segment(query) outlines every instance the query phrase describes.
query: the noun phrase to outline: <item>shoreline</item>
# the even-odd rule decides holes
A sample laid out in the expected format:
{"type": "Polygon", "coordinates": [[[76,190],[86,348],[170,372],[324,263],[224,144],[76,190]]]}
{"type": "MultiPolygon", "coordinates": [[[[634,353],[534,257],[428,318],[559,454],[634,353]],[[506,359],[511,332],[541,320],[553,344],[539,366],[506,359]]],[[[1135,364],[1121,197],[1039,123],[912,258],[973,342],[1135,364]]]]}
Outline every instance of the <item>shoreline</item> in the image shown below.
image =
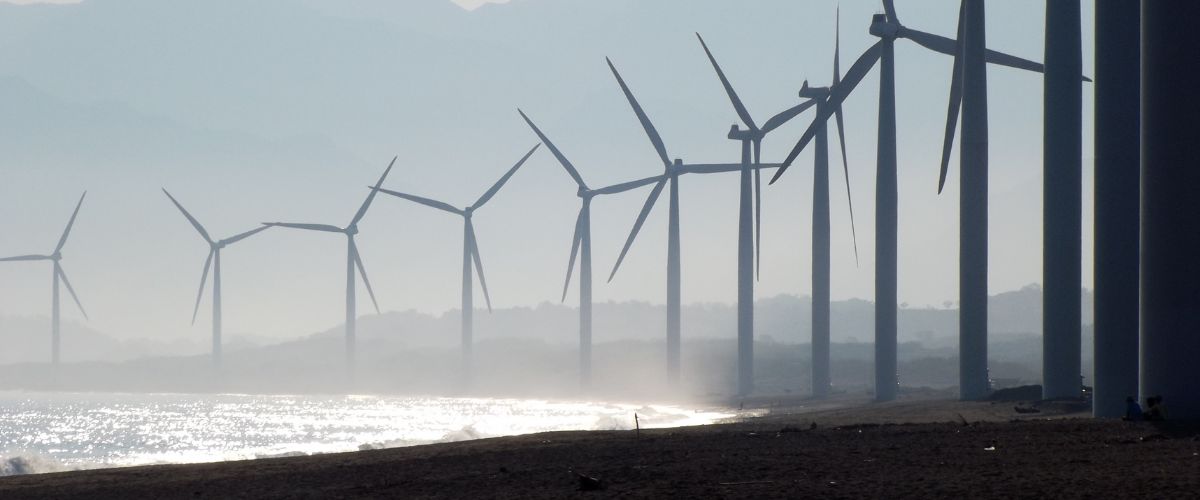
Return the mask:
{"type": "MultiPolygon", "coordinates": [[[[1092,419],[1049,402],[966,402],[920,399],[878,404],[849,399],[832,403],[838,407],[801,412],[779,403],[762,416],[703,426],[611,431],[563,431],[357,452],[197,464],[148,466],[0,477],[0,498],[234,498],[507,497],[560,498],[581,495],[579,474],[599,479],[603,496],[793,497],[1044,496],[1182,497],[1200,490],[1200,427],[1178,422],[1169,426],[1092,419]],[[1015,413],[1013,406],[1041,407],[1042,413],[1015,413]]],[[[787,401],[781,403],[804,404],[799,398],[787,401]]]]}

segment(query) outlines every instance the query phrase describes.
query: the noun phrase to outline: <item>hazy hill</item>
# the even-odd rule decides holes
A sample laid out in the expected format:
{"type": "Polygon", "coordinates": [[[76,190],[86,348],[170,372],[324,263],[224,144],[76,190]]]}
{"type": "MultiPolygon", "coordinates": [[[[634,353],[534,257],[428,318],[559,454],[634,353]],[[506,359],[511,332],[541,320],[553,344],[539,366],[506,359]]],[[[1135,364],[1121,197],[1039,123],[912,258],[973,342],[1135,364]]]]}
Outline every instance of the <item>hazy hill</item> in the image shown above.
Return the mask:
{"type": "MultiPolygon", "coordinates": [[[[547,303],[531,308],[524,307],[477,311],[475,336],[480,341],[513,339],[571,346],[577,344],[578,314],[574,307],[547,303]]],[[[410,311],[360,316],[358,336],[365,341],[382,341],[395,350],[419,348],[456,348],[460,341],[460,317],[456,310],[437,316],[410,311]]],[[[118,361],[149,355],[199,354],[207,352],[208,330],[193,327],[191,336],[166,342],[121,342],[70,321],[64,325],[64,361],[92,360],[118,361]]],[[[662,340],[665,330],[665,307],[638,302],[597,303],[594,312],[594,342],[662,340]]],[[[784,344],[808,343],[810,336],[811,309],[808,297],[778,296],[759,300],[756,309],[756,334],[759,340],[784,344]]],[[[1041,290],[1032,286],[990,297],[990,326],[994,344],[1008,337],[1039,337],[1041,333],[1041,290]]],[[[0,337],[6,347],[0,355],[0,363],[37,362],[47,357],[49,328],[47,318],[0,318],[0,337]]],[[[900,341],[919,341],[930,349],[957,345],[957,309],[901,309],[899,313],[900,341]]],[[[731,339],[736,337],[736,309],[730,304],[691,304],[683,307],[683,335],[690,339],[731,339]]],[[[845,343],[870,343],[874,336],[873,304],[863,300],[837,301],[832,306],[833,341],[845,343]]],[[[296,340],[263,349],[283,349],[287,346],[342,338],[340,326],[308,335],[298,331],[296,340]]],[[[267,343],[261,336],[229,331],[226,340],[234,347],[267,343]]],[[[1090,320],[1091,292],[1083,296],[1086,317],[1090,320]]]]}

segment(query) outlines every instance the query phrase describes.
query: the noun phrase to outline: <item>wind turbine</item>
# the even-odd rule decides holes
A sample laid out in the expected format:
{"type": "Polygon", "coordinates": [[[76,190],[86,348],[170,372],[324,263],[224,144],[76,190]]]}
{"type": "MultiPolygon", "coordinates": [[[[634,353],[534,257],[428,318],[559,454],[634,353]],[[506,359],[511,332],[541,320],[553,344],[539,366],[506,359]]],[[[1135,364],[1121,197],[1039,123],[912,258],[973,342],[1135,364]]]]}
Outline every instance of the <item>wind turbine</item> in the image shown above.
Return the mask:
{"type": "MultiPolygon", "coordinates": [[[[961,0],[959,16],[959,33],[956,44],[938,192],[944,187],[958,116],[961,108],[962,123],[960,158],[960,398],[965,399],[980,399],[988,392],[987,353],[988,148],[986,62],[991,62],[991,52],[985,49],[985,9],[983,0],[961,0]]],[[[1061,266],[1050,265],[1046,270],[1047,305],[1055,302],[1065,308],[1073,301],[1062,298],[1078,291],[1079,245],[1075,242],[1075,263],[1063,262],[1061,266]],[[1063,283],[1064,273],[1069,283],[1072,272],[1076,277],[1074,287],[1063,283]]],[[[1080,230],[1079,209],[1067,201],[1060,214],[1051,214],[1055,193],[1071,181],[1061,177],[1047,179],[1046,234],[1066,237],[1072,230],[1078,235],[1080,230]],[[1076,221],[1062,224],[1060,217],[1069,218],[1072,210],[1076,221]]],[[[1066,162],[1070,162],[1070,144],[1060,144],[1060,138],[1075,136],[1075,197],[1080,196],[1078,165],[1081,152],[1079,122],[1076,116],[1075,131],[1046,129],[1046,155],[1062,155],[1063,146],[1067,146],[1066,162]]],[[[1046,394],[1069,394],[1071,386],[1078,390],[1078,325],[1074,328],[1075,348],[1075,370],[1046,370],[1046,394]]],[[[1048,323],[1046,342],[1048,360],[1059,360],[1061,355],[1069,357],[1070,332],[1062,339],[1062,330],[1048,323]]],[[[1060,97],[1055,109],[1046,109],[1047,119],[1053,120],[1072,97],[1060,97]]],[[[1057,60],[1050,76],[1059,86],[1064,72],[1057,60]]],[[[1073,69],[1069,64],[1065,73],[1080,72],[1081,64],[1077,53],[1073,69]]],[[[1052,41],[1047,44],[1046,55],[1056,57],[1055,50],[1061,51],[1052,41]]],[[[1059,321],[1057,326],[1070,330],[1070,314],[1063,312],[1068,321],[1059,321]]],[[[1055,20],[1055,9],[1048,7],[1048,23],[1055,20]]],[[[1076,115],[1079,111],[1079,89],[1076,83],[1076,115]]],[[[1072,125],[1068,122],[1052,128],[1069,129],[1072,125]]],[[[1076,73],[1078,80],[1091,81],[1086,76],[1076,73]]],[[[1043,65],[1035,65],[1034,71],[1045,72],[1043,65]]],[[[1056,21],[1063,24],[1070,23],[1069,18],[1056,21]]]]}
{"type": "Polygon", "coordinates": [[[82,314],[88,320],[88,316],[74,290],[61,264],[62,256],[61,252],[66,243],[81,206],[86,195],[86,190],[79,200],[53,252],[48,255],[27,255],[4,258],[0,258],[0,262],[25,261],[43,261],[48,260],[53,263],[52,291],[51,348],[52,364],[56,372],[60,362],[60,283],[64,285],[82,314]]]}
{"type": "MultiPolygon", "coordinates": [[[[816,133],[817,149],[814,159],[812,249],[812,290],[813,312],[812,317],[813,381],[814,395],[824,397],[828,392],[829,383],[830,293],[830,227],[828,157],[827,132],[823,128],[816,133]]],[[[741,140],[743,145],[743,165],[749,161],[747,153],[752,149],[754,165],[759,164],[760,147],[763,136],[815,104],[819,110],[826,105],[829,88],[809,87],[806,80],[799,96],[807,100],[772,118],[760,129],[756,125],[703,39],[696,34],[737,113],[748,130],[739,130],[737,124],[731,127],[729,138],[741,140]]],[[[853,213],[846,156],[842,113],[839,105],[836,112],[850,212],[852,234],[857,262],[857,249],[853,226],[853,213]]],[[[755,170],[756,234],[755,248],[761,249],[761,219],[757,213],[761,200],[759,188],[759,170],[755,170]]],[[[837,43],[835,34],[834,74],[833,79],[835,86],[840,78],[837,43]]],[[[748,195],[748,180],[743,173],[743,196],[748,195]]],[[[752,323],[752,307],[747,313],[752,323]]],[[[739,326],[744,320],[739,312],[739,326]]],[[[743,227],[742,237],[748,232],[743,227]]]]}
{"type": "MultiPolygon", "coordinates": [[[[877,401],[885,401],[895,399],[898,383],[896,372],[897,256],[897,198],[894,51],[895,39],[908,39],[932,51],[952,56],[959,54],[956,40],[908,28],[899,22],[892,0],[883,0],[885,14],[875,14],[869,32],[881,39],[863,53],[847,72],[844,79],[830,90],[827,100],[829,105],[822,109],[788,156],[771,182],[777,181],[804,148],[876,63],[880,62],[880,80],[876,193],[876,334],[875,343],[876,377],[875,388],[877,401]]],[[[960,315],[962,397],[966,399],[978,398],[980,373],[986,391],[986,174],[979,192],[978,177],[971,174],[969,190],[964,182],[962,225],[962,242],[973,241],[968,249],[965,245],[960,253],[962,308],[960,315]],[[983,203],[982,220],[971,211],[983,203]],[[984,283],[982,301],[977,300],[980,280],[984,283]],[[982,253],[976,243],[981,230],[983,235],[982,253]],[[977,196],[984,201],[973,200],[968,203],[967,196],[977,196]],[[968,221],[983,227],[968,227],[968,221]],[[983,356],[982,363],[978,360],[981,348],[983,356]]],[[[1037,72],[1044,71],[1041,64],[980,47],[976,47],[981,61],[1037,72]]],[[[986,126],[986,116],[982,122],[972,117],[972,127],[986,126]]],[[[951,105],[956,117],[955,90],[952,86],[951,105]]],[[[954,75],[960,74],[960,58],[956,57],[954,75]]],[[[963,154],[986,157],[973,150],[968,154],[965,147],[963,154]]],[[[963,19],[960,15],[959,32],[962,39],[963,19]]],[[[943,157],[943,166],[948,160],[948,145],[943,157]]]]}
{"type": "MultiPolygon", "coordinates": [[[[346,362],[349,379],[353,380],[356,356],[356,271],[362,278],[376,312],[380,311],[355,241],[355,236],[358,232],[358,223],[362,220],[376,195],[376,191],[372,190],[367,196],[349,223],[344,227],[325,224],[279,222],[263,223],[267,226],[271,226],[323,232],[344,234],[347,239],[345,340],[346,346],[346,362]]],[[[384,182],[396,162],[395,156],[375,185],[376,189],[384,182]]]]}
{"type": "Polygon", "coordinates": [[[372,194],[380,192],[433,208],[461,216],[463,220],[462,303],[461,317],[462,323],[462,347],[464,379],[469,381],[471,365],[473,341],[473,286],[472,263],[479,279],[489,313],[492,308],[483,270],[472,219],[474,212],[486,204],[505,184],[538,148],[542,144],[536,144],[489,189],[473,204],[461,209],[447,203],[423,197],[382,188],[377,184],[373,189],[372,194]]]}
{"type": "Polygon", "coordinates": [[[210,248],[202,273],[202,277],[193,313],[192,324],[195,323],[211,265],[213,278],[212,299],[212,360],[215,367],[220,368],[222,357],[222,311],[221,288],[221,250],[230,245],[270,228],[263,226],[243,232],[228,238],[214,241],[206,230],[164,187],[164,193],[208,244],[210,248]]]}
{"type": "MultiPolygon", "coordinates": [[[[779,165],[750,164],[747,145],[743,147],[743,162],[738,164],[684,164],[681,159],[671,160],[657,131],[611,61],[606,59],[611,70],[653,146],[664,164],[664,172],[650,193],[613,268],[609,278],[611,282],[645,221],[665,186],[670,183],[667,271],[667,314],[668,380],[673,383],[678,380],[680,352],[680,323],[681,303],[678,177],[686,173],[703,173],[742,172],[740,209],[739,256],[739,394],[746,394],[753,389],[753,337],[752,326],[753,276],[752,253],[753,243],[750,236],[750,171],[765,168],[775,168],[779,165]],[[752,313],[749,321],[744,321],[746,309],[752,313]]],[[[784,121],[804,110],[797,107],[780,114],[780,120],[784,121]]]]}
{"type": "Polygon", "coordinates": [[[551,152],[578,186],[577,194],[582,202],[575,227],[567,273],[564,285],[562,300],[565,302],[577,256],[579,261],[580,362],[581,387],[589,387],[591,383],[592,285],[591,240],[591,203],[594,196],[616,194],[658,182],[662,176],[655,176],[596,189],[589,188],[576,168],[524,112],[518,109],[522,117],[542,142],[551,152]]]}

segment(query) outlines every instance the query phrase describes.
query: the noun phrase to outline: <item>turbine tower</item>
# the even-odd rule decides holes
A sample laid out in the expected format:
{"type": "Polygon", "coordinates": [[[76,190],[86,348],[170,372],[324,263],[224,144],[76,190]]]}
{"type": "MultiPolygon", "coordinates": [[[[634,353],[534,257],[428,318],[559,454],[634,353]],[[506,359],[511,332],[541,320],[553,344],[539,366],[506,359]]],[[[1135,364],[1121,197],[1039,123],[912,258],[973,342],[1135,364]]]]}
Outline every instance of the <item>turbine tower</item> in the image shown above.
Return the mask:
{"type": "MultiPolygon", "coordinates": [[[[746,129],[741,129],[736,124],[731,127],[728,137],[742,142],[742,166],[739,243],[739,394],[745,395],[753,391],[752,351],[753,335],[753,278],[751,274],[751,258],[757,265],[756,270],[761,268],[761,206],[760,159],[761,142],[765,135],[813,105],[820,105],[827,91],[809,88],[806,81],[800,97],[811,97],[807,101],[793,107],[765,122],[761,129],[757,126],[702,37],[696,34],[733,107],[746,129]],[[751,236],[749,205],[752,197],[754,201],[755,216],[754,241],[751,236]],[[753,169],[754,193],[750,189],[750,174],[753,169]],[[750,248],[756,249],[752,256],[750,248]]],[[[829,302],[829,210],[828,175],[828,149],[825,133],[818,134],[818,149],[814,174],[813,251],[813,311],[814,387],[828,387],[829,302]]],[[[842,122],[840,108],[837,113],[840,134],[842,122]]],[[[814,389],[814,393],[824,395],[827,390],[814,389]]],[[[835,82],[838,77],[835,49],[835,82]]],[[[849,197],[848,168],[847,170],[847,193],[849,197]]],[[[845,149],[843,136],[842,142],[843,158],[845,149]]]]}
{"type": "MultiPolygon", "coordinates": [[[[657,153],[664,165],[664,172],[650,193],[613,268],[609,278],[611,283],[641,228],[665,186],[670,183],[667,271],[667,313],[668,381],[674,383],[679,380],[680,354],[681,285],[678,193],[678,176],[688,173],[704,173],[743,172],[742,197],[740,205],[739,262],[739,319],[746,302],[752,301],[752,265],[746,265],[746,257],[752,257],[749,249],[744,248],[749,228],[749,199],[745,194],[749,189],[749,171],[765,168],[775,168],[779,165],[750,164],[747,156],[743,155],[743,162],[736,164],[684,164],[681,159],[671,160],[657,131],[613,64],[609,59],[608,65],[657,153]],[[745,300],[745,283],[750,280],[749,300],[745,300]]],[[[752,347],[752,333],[741,328],[743,322],[739,320],[739,375],[738,394],[747,394],[752,388],[753,360],[752,347]]],[[[766,122],[777,127],[803,110],[795,107],[766,122]]]]}
{"type": "Polygon", "coordinates": [[[213,240],[205,228],[164,188],[163,192],[179,210],[209,246],[210,249],[203,268],[202,277],[193,313],[192,324],[195,323],[209,272],[211,266],[213,279],[212,296],[212,360],[214,367],[219,369],[222,364],[222,307],[221,292],[222,288],[221,273],[221,250],[230,245],[270,228],[263,226],[220,240],[213,240]]]}
{"type": "Polygon", "coordinates": [[[592,309],[593,303],[592,299],[591,204],[593,198],[599,195],[608,195],[620,193],[658,182],[662,176],[651,177],[596,189],[589,188],[576,168],[523,111],[518,110],[524,120],[577,184],[581,206],[576,222],[562,299],[565,302],[577,256],[579,260],[579,278],[580,346],[579,350],[581,386],[586,388],[591,386],[592,309]]]}
{"type": "Polygon", "coordinates": [[[1045,39],[1044,118],[1043,284],[1043,399],[1079,397],[1081,382],[1081,310],[1080,297],[1082,266],[1082,83],[1076,75],[1082,74],[1081,16],[1079,0],[1052,0],[1046,2],[1045,39]]]}
{"type": "Polygon", "coordinates": [[[469,384],[471,379],[473,338],[473,284],[472,265],[477,273],[489,313],[492,309],[472,220],[473,213],[486,204],[505,184],[538,148],[542,144],[536,144],[489,189],[473,204],[461,209],[447,203],[423,197],[382,188],[378,184],[373,188],[372,195],[380,192],[440,210],[461,216],[463,220],[462,301],[461,319],[462,323],[462,341],[463,373],[465,384],[469,384]]]}
{"type": "Polygon", "coordinates": [[[1200,74],[1191,63],[1200,46],[1195,30],[1195,20],[1200,17],[1200,2],[1176,1],[1141,1],[1141,64],[1140,275],[1139,291],[1140,371],[1139,384],[1141,397],[1160,395],[1171,409],[1170,419],[1180,421],[1200,419],[1200,365],[1196,362],[1200,349],[1200,319],[1194,307],[1200,300],[1200,260],[1200,224],[1195,217],[1200,211],[1200,201],[1195,192],[1200,182],[1200,171],[1196,167],[1195,139],[1200,135],[1200,125],[1195,118],[1200,112],[1200,102],[1192,95],[1200,85],[1200,74]]]}
{"type": "Polygon", "coordinates": [[[1094,385],[1093,410],[1096,417],[1116,418],[1125,414],[1125,397],[1138,394],[1139,302],[1140,97],[1140,75],[1141,2],[1137,0],[1098,0],[1095,5],[1095,135],[1093,140],[1095,161],[1094,222],[1094,385]]]}
{"type": "MultiPolygon", "coordinates": [[[[987,359],[988,149],[986,62],[993,62],[993,52],[985,48],[985,12],[983,0],[963,0],[960,6],[958,34],[957,38],[938,191],[944,187],[958,115],[961,109],[962,123],[960,158],[960,341],[960,398],[966,400],[979,399],[987,395],[989,388],[987,359]]],[[[1081,73],[1081,61],[1073,66],[1059,67],[1052,77],[1060,82],[1064,71],[1077,81],[1091,81],[1081,73]]],[[[1054,264],[1047,275],[1058,289],[1063,269],[1054,264]]],[[[1046,155],[1061,155],[1061,144],[1051,139],[1046,155]]],[[[1078,352],[1069,385],[1078,385],[1078,352]]],[[[1060,183],[1069,180],[1050,178],[1047,189],[1057,190],[1060,183]]],[[[1025,66],[1021,68],[1044,72],[1042,65],[1025,66]]],[[[1059,133],[1071,132],[1047,130],[1048,139],[1059,133]]],[[[1078,278],[1069,295],[1078,295],[1078,278]]],[[[1047,56],[1057,50],[1052,43],[1047,46],[1047,56]]],[[[1066,301],[1078,309],[1078,297],[1066,301]]],[[[1076,164],[1081,153],[1080,146],[1075,146],[1076,164]]],[[[1076,197],[1080,196],[1078,172],[1076,178],[1076,197]]],[[[1052,227],[1059,217],[1047,215],[1052,227]]],[[[1047,347],[1059,347],[1058,342],[1048,340],[1047,347]]],[[[1058,208],[1047,204],[1043,209],[1052,212],[1058,208]]],[[[1070,233],[1069,225],[1054,228],[1070,233]]],[[[1079,263],[1076,257],[1074,274],[1079,275],[1079,263]]],[[[1076,198],[1074,212],[1079,213],[1079,198],[1076,198]]],[[[1078,219],[1074,224],[1076,235],[1080,232],[1078,219]]],[[[1050,355],[1057,357],[1058,351],[1051,349],[1050,355]]],[[[1078,310],[1074,320],[1065,320],[1079,322],[1078,310]]],[[[1079,349],[1077,332],[1075,351],[1079,349]]],[[[1075,246],[1080,246],[1077,235],[1075,246]]],[[[1073,132],[1078,138],[1081,131],[1073,132]]]]}
{"type": "MultiPolygon", "coordinates": [[[[876,188],[876,246],[875,380],[876,401],[894,400],[898,388],[896,340],[897,326],[897,253],[898,197],[897,180],[894,57],[894,42],[898,39],[908,39],[930,50],[955,57],[955,81],[960,81],[959,43],[954,40],[909,28],[899,23],[892,0],[883,0],[885,14],[875,14],[869,32],[880,39],[863,53],[849,69],[841,83],[831,89],[828,99],[829,106],[823,109],[792,150],[771,182],[775,182],[786,170],[842,103],[876,63],[880,62],[880,80],[876,188]]],[[[986,391],[986,323],[981,331],[975,319],[979,311],[978,301],[974,300],[969,307],[965,298],[962,302],[964,310],[960,317],[960,330],[960,351],[964,353],[961,363],[971,363],[960,375],[964,400],[980,397],[977,385],[978,371],[982,369],[986,391]],[[978,362],[979,352],[982,347],[983,363],[978,362]],[[981,332],[984,340],[981,346],[977,341],[981,332]],[[974,377],[970,383],[965,381],[968,376],[974,377]]],[[[1041,64],[990,50],[984,51],[981,45],[980,54],[987,62],[1041,73],[1041,64]]],[[[986,272],[986,244],[984,256],[963,254],[961,261],[973,263],[971,269],[976,271],[981,258],[986,272]]],[[[957,104],[962,98],[952,85],[951,94],[952,116],[957,117],[957,104]]],[[[949,136],[943,158],[943,182],[953,131],[948,123],[949,136]]],[[[976,272],[961,274],[973,290],[978,289],[976,272]]],[[[974,246],[977,232],[973,229],[963,232],[964,242],[969,236],[974,246]]],[[[986,289],[982,308],[986,316],[986,289]]],[[[963,22],[960,15],[960,33],[963,22]]]]}
{"type": "MultiPolygon", "coordinates": [[[[355,236],[358,232],[358,224],[365,215],[376,195],[376,191],[372,190],[367,196],[349,223],[344,227],[325,224],[278,222],[269,222],[264,225],[304,230],[344,234],[347,240],[346,283],[346,313],[345,328],[346,364],[348,380],[353,383],[356,364],[356,271],[361,277],[378,315],[380,311],[355,241],[355,236]]],[[[376,189],[384,182],[396,162],[395,156],[375,185],[376,189]]]]}
{"type": "Polygon", "coordinates": [[[52,288],[51,348],[51,358],[53,367],[56,375],[60,360],[60,283],[64,285],[85,319],[89,318],[70,282],[61,264],[62,252],[86,195],[86,190],[81,196],[53,252],[48,255],[27,255],[4,258],[0,258],[0,262],[27,261],[51,261],[53,265],[52,288]]]}

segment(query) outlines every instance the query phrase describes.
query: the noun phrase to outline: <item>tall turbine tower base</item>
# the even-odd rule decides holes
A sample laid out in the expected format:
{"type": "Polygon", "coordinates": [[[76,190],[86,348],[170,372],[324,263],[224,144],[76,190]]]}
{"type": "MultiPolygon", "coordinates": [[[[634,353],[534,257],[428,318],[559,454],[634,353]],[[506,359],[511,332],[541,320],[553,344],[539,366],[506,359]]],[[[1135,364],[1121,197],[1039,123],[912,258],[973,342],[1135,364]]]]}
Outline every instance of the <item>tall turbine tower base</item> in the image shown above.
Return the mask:
{"type": "Polygon", "coordinates": [[[1138,395],[1138,311],[1140,131],[1140,78],[1134,77],[1140,73],[1140,0],[1098,0],[1095,7],[1095,118],[1094,315],[1094,379],[1093,412],[1096,417],[1116,418],[1125,415],[1125,398],[1138,395]]]}
{"type": "Polygon", "coordinates": [[[1141,139],[1140,374],[1141,397],[1162,396],[1173,420],[1200,419],[1200,320],[1195,307],[1200,301],[1200,200],[1196,192],[1200,182],[1200,170],[1197,166],[1196,138],[1200,136],[1200,101],[1194,94],[1200,86],[1200,73],[1195,66],[1195,54],[1200,53],[1200,39],[1196,32],[1196,20],[1200,18],[1200,2],[1180,0],[1142,1],[1141,26],[1141,139]]]}

